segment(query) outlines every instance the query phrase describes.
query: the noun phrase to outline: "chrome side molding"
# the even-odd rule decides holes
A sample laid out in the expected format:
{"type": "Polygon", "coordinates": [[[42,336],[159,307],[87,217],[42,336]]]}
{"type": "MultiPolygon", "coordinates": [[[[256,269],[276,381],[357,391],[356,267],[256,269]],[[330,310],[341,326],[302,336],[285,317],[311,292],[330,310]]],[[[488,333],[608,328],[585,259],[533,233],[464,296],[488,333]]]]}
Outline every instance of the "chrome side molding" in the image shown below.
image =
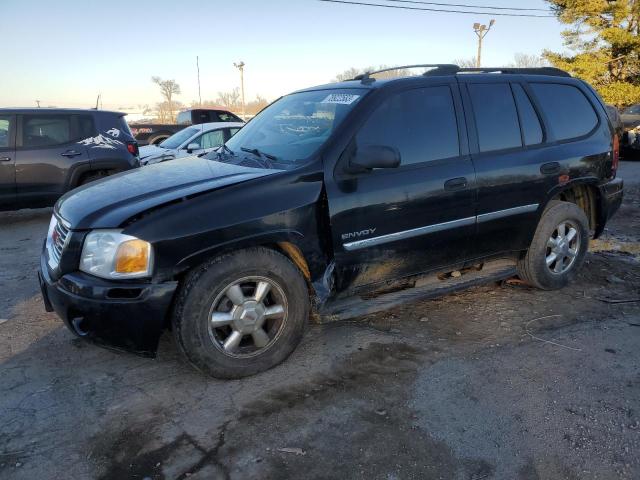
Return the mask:
{"type": "Polygon", "coordinates": [[[538,209],[539,204],[530,204],[478,215],[450,221],[383,235],[346,243],[342,246],[348,251],[353,251],[369,247],[406,239],[450,229],[462,227],[507,217],[514,215],[533,212],[538,209]]]}

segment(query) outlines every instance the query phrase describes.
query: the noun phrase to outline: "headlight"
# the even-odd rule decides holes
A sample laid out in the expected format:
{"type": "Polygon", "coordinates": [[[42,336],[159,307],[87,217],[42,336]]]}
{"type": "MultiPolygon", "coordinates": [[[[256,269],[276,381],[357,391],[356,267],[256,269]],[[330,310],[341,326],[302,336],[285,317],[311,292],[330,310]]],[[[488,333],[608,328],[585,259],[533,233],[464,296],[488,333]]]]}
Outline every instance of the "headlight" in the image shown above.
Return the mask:
{"type": "Polygon", "coordinates": [[[84,241],[79,270],[99,277],[113,279],[146,277],[151,275],[153,264],[153,253],[151,244],[138,238],[123,234],[118,230],[96,230],[88,234],[84,241]]]}

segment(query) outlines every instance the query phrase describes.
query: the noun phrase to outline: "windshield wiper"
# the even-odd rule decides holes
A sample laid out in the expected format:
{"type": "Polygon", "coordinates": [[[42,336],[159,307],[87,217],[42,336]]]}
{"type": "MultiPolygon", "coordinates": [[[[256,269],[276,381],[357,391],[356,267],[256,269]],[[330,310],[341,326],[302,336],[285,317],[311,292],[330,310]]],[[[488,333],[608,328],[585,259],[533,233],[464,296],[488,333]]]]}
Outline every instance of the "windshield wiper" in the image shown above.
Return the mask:
{"type": "Polygon", "coordinates": [[[224,144],[223,144],[219,146],[218,151],[221,149],[222,150],[231,155],[233,155],[235,154],[229,147],[224,144]]]}
{"type": "Polygon", "coordinates": [[[245,147],[241,147],[241,150],[245,152],[251,153],[259,157],[265,157],[268,159],[275,161],[277,160],[277,157],[271,154],[270,154],[263,152],[256,148],[245,147]]]}

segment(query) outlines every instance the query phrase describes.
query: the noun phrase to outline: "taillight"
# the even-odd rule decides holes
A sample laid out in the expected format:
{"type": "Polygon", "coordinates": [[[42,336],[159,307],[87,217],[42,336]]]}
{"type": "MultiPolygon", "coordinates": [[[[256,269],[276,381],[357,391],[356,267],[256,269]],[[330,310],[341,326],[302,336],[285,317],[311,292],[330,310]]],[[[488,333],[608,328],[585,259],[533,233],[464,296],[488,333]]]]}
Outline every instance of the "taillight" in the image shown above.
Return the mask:
{"type": "Polygon", "coordinates": [[[612,173],[612,177],[615,178],[619,163],[620,149],[620,144],[618,135],[614,133],[613,140],[613,144],[612,173]]]}
{"type": "Polygon", "coordinates": [[[127,142],[126,145],[127,145],[127,149],[129,152],[130,153],[135,156],[138,156],[139,152],[138,146],[137,142],[127,142]]]}

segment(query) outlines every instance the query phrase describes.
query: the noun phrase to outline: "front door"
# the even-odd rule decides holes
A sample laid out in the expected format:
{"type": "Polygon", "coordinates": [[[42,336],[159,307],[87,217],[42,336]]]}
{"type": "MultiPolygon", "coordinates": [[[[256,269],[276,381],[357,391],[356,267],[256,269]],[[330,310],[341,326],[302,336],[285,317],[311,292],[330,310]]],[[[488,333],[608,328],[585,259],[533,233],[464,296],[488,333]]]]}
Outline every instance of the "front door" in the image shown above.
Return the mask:
{"type": "Polygon", "coordinates": [[[15,152],[14,148],[15,142],[15,116],[11,115],[0,115],[0,210],[9,208],[14,204],[16,195],[15,184],[15,152]]]}
{"type": "Polygon", "coordinates": [[[16,181],[18,202],[26,205],[39,206],[51,205],[65,192],[71,167],[90,161],[86,147],[77,141],[82,137],[78,114],[22,114],[16,152],[16,181]]]}
{"type": "Polygon", "coordinates": [[[219,129],[206,132],[190,141],[189,144],[197,144],[198,148],[191,151],[191,155],[199,155],[208,153],[219,147],[225,143],[224,129],[219,129]]]}
{"type": "Polygon", "coordinates": [[[326,173],[326,181],[336,266],[337,290],[348,290],[463,263],[475,228],[475,172],[469,156],[457,84],[444,81],[422,87],[396,91],[379,100],[379,104],[357,132],[342,156],[334,172],[326,173]],[[343,173],[351,152],[368,145],[378,145],[396,148],[401,155],[401,165],[396,168],[380,168],[356,174],[343,173]]]}

